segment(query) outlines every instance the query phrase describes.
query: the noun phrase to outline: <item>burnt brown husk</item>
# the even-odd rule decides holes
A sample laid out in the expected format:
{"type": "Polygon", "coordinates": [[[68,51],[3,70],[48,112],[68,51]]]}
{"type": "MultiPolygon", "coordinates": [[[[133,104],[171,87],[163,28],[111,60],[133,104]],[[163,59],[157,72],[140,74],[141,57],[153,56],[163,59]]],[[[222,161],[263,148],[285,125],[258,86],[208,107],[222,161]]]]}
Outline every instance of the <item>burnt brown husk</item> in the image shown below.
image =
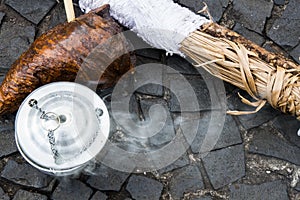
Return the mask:
{"type": "MultiPolygon", "coordinates": [[[[81,16],[72,22],[59,25],[37,38],[27,51],[22,54],[18,60],[16,60],[7,74],[0,88],[0,114],[16,111],[21,103],[27,95],[40,86],[51,82],[62,81],[74,81],[79,70],[84,67],[83,71],[95,70],[99,72],[104,72],[100,80],[101,83],[100,88],[107,88],[113,86],[123,74],[133,67],[133,63],[134,59],[131,54],[127,53],[119,57],[112,63],[108,67],[103,65],[93,65],[83,64],[91,52],[97,47],[101,46],[105,47],[107,40],[122,32],[122,28],[109,16],[109,6],[106,5],[98,9],[87,14],[81,16]]],[[[110,48],[109,54],[114,54],[115,50],[117,55],[121,51],[127,52],[128,44],[124,42],[122,43],[114,43],[114,45],[119,45],[115,48],[110,48]]],[[[108,49],[104,48],[100,55],[106,55],[108,49]]],[[[81,81],[90,77],[81,75],[81,81]]],[[[102,48],[97,48],[98,53],[102,48]]]]}

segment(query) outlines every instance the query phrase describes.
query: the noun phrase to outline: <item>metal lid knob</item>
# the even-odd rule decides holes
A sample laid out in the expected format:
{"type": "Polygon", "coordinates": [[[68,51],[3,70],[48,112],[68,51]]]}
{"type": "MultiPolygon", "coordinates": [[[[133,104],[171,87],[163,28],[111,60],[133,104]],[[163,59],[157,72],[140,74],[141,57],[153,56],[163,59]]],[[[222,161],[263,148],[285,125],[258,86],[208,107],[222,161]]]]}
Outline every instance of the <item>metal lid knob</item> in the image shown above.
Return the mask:
{"type": "Polygon", "coordinates": [[[20,107],[16,117],[15,126],[15,132],[17,145],[23,157],[33,166],[45,172],[51,173],[56,175],[61,174],[67,174],[76,169],[81,167],[96,156],[103,147],[108,138],[110,121],[108,112],[104,103],[98,95],[88,88],[80,84],[68,82],[58,82],[43,86],[32,92],[24,101],[20,107]]]}

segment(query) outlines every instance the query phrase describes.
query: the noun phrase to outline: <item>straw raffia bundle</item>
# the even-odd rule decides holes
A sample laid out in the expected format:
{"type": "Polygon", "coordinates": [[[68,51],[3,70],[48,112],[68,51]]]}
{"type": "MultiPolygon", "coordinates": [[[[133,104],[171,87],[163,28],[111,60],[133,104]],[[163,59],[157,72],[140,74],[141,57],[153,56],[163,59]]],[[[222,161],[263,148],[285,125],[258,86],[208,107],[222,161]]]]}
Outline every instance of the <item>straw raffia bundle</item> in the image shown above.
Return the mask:
{"type": "Polygon", "coordinates": [[[104,4],[109,3],[111,6],[111,15],[121,23],[137,33],[147,42],[153,46],[158,48],[162,48],[172,53],[177,53],[188,56],[196,62],[195,67],[202,67],[215,76],[240,88],[246,91],[257,101],[251,102],[241,96],[242,101],[247,104],[258,108],[252,112],[246,112],[234,111],[228,113],[237,115],[254,113],[264,106],[266,102],[285,113],[295,116],[300,120],[300,80],[299,76],[300,66],[291,60],[279,54],[271,53],[236,33],[188,10],[176,4],[171,0],[162,0],[158,1],[144,0],[80,0],[80,7],[87,12],[104,4]]]}

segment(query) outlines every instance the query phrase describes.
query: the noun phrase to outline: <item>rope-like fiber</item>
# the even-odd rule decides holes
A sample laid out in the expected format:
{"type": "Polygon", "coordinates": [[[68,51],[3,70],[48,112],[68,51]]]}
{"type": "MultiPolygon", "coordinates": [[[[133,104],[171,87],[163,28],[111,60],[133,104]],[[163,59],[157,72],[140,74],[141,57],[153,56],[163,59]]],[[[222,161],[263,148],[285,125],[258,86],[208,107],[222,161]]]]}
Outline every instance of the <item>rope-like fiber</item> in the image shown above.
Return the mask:
{"type": "Polygon", "coordinates": [[[266,61],[268,56],[273,55],[272,53],[263,50],[264,54],[271,54],[269,55],[261,55],[253,50],[255,48],[245,47],[246,44],[251,44],[251,42],[243,38],[235,33],[235,37],[241,37],[241,41],[246,41],[245,44],[235,42],[226,38],[213,36],[203,31],[198,30],[194,32],[181,43],[182,46],[180,50],[185,54],[193,59],[197,63],[201,65],[196,65],[204,68],[213,75],[242,89],[248,92],[257,102],[252,103],[240,96],[244,103],[257,107],[256,111],[250,112],[241,112],[237,111],[229,112],[231,114],[247,114],[257,112],[267,102],[273,107],[280,110],[285,113],[295,116],[300,120],[300,77],[299,79],[300,66],[279,55],[275,65],[271,61],[266,61]]]}

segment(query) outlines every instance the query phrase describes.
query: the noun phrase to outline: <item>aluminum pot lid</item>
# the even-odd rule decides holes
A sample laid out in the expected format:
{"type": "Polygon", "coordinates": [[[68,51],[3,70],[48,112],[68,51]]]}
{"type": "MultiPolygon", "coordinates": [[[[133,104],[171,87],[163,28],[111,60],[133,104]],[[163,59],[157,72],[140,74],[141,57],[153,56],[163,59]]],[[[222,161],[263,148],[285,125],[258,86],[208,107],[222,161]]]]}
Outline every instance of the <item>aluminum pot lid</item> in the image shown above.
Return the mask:
{"type": "Polygon", "coordinates": [[[92,159],[100,152],[108,138],[110,124],[108,111],[103,101],[95,92],[84,86],[76,83],[66,82],[56,82],[41,87],[32,92],[23,102],[18,111],[15,122],[15,132],[17,145],[22,155],[29,163],[38,168],[43,170],[47,169],[56,170],[66,170],[80,166],[92,159]]]}

